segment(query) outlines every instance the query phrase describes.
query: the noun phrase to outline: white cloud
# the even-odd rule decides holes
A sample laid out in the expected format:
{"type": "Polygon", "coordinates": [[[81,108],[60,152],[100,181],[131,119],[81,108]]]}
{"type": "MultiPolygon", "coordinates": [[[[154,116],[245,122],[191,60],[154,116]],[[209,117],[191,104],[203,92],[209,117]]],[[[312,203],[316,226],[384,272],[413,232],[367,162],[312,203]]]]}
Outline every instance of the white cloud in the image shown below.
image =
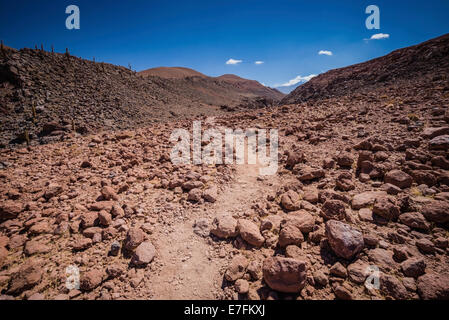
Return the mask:
{"type": "Polygon", "coordinates": [[[255,61],[255,64],[258,65],[264,64],[264,61],[255,61]]]}
{"type": "Polygon", "coordinates": [[[317,76],[318,75],[312,74],[311,75],[305,76],[298,76],[295,78],[291,80],[286,83],[278,85],[273,86],[275,87],[287,87],[295,85],[299,83],[304,83],[309,81],[313,78],[317,76]]]}
{"type": "Polygon", "coordinates": [[[240,60],[233,59],[232,58],[230,59],[225,63],[228,65],[236,65],[243,62],[244,61],[240,60]]]}
{"type": "Polygon", "coordinates": [[[380,34],[375,34],[371,36],[370,40],[376,40],[387,39],[391,36],[388,34],[378,33],[380,34]]]}
{"type": "Polygon", "coordinates": [[[333,55],[332,51],[324,50],[320,50],[318,54],[320,55],[324,55],[331,56],[333,55]]]}

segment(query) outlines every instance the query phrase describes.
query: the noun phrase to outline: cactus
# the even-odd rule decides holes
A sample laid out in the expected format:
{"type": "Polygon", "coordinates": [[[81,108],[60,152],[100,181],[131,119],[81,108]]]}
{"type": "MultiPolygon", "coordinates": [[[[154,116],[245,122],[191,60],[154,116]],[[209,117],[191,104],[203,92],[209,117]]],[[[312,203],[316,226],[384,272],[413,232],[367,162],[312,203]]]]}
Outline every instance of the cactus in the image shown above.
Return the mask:
{"type": "Polygon", "coordinates": [[[75,131],[76,129],[75,125],[75,121],[72,119],[71,121],[72,131],[75,131]]]}
{"type": "Polygon", "coordinates": [[[70,57],[70,53],[68,48],[66,48],[65,56],[68,58],[70,57]]]}
{"type": "Polygon", "coordinates": [[[132,67],[130,63],[128,65],[129,70],[133,71],[132,70],[132,67]]]}
{"type": "Polygon", "coordinates": [[[36,124],[37,115],[36,112],[36,104],[34,101],[32,104],[32,116],[33,124],[36,124]]]}
{"type": "Polygon", "coordinates": [[[41,49],[42,53],[44,50],[44,46],[45,45],[41,44],[41,49]]]}
{"type": "Polygon", "coordinates": [[[27,129],[25,129],[24,136],[24,138],[27,144],[27,146],[30,146],[30,140],[29,133],[27,129]]]}
{"type": "Polygon", "coordinates": [[[55,46],[51,45],[51,52],[53,55],[54,51],[54,47],[55,46]]]}
{"type": "Polygon", "coordinates": [[[0,48],[2,55],[6,55],[5,50],[4,43],[3,45],[3,40],[1,40],[0,47],[0,48]]]}

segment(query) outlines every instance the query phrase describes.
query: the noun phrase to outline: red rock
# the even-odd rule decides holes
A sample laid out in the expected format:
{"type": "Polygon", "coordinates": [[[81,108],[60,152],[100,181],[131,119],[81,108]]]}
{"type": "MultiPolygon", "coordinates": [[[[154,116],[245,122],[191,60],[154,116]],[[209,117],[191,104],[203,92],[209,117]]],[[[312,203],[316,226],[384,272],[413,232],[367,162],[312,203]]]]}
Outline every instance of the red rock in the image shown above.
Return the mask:
{"type": "Polygon", "coordinates": [[[449,202],[443,201],[431,201],[430,203],[426,203],[423,207],[421,212],[426,219],[432,222],[441,223],[445,223],[449,222],[449,202]]]}
{"type": "Polygon", "coordinates": [[[74,251],[82,251],[88,249],[92,244],[92,240],[89,238],[82,238],[77,240],[73,243],[72,247],[74,251]]]}
{"type": "Polygon", "coordinates": [[[427,139],[432,139],[436,137],[449,134],[449,127],[427,127],[429,128],[425,128],[422,133],[422,136],[427,139]]]}
{"type": "Polygon", "coordinates": [[[282,226],[282,227],[281,231],[279,235],[279,246],[281,247],[285,247],[289,245],[300,245],[304,240],[303,234],[301,232],[296,226],[291,223],[287,223],[282,226]]]}
{"type": "Polygon", "coordinates": [[[381,273],[380,278],[380,288],[382,292],[386,295],[398,300],[404,300],[408,298],[409,294],[407,290],[403,284],[394,276],[381,273]]]}
{"type": "Polygon", "coordinates": [[[91,291],[97,287],[103,282],[104,274],[102,270],[98,269],[94,269],[83,273],[81,273],[80,280],[80,289],[84,291],[91,291]]]}
{"type": "Polygon", "coordinates": [[[131,261],[132,264],[138,266],[144,266],[152,262],[156,253],[156,250],[152,243],[148,241],[141,243],[136,249],[131,261]]]}
{"type": "Polygon", "coordinates": [[[449,135],[444,135],[436,137],[429,142],[429,146],[430,150],[448,150],[449,148],[449,135]]]}
{"type": "Polygon", "coordinates": [[[362,233],[354,229],[347,224],[335,220],[331,220],[326,223],[326,234],[328,238],[329,244],[331,248],[337,256],[341,257],[345,259],[351,259],[362,250],[364,246],[363,237],[362,233]]]}
{"type": "Polygon", "coordinates": [[[87,228],[95,226],[97,224],[99,215],[97,212],[86,212],[81,215],[81,225],[83,228],[87,228]]]}
{"type": "Polygon", "coordinates": [[[203,194],[201,189],[196,188],[191,190],[190,190],[188,194],[188,200],[194,202],[201,202],[202,197],[202,193],[203,194]]]}
{"type": "Polygon", "coordinates": [[[0,222],[10,219],[14,219],[15,218],[23,211],[23,204],[17,201],[8,200],[0,204],[0,222]]]}
{"type": "Polygon", "coordinates": [[[315,224],[315,217],[308,212],[304,210],[298,210],[300,211],[290,212],[288,215],[282,222],[282,224],[289,224],[293,225],[297,228],[303,233],[306,234],[312,232],[314,228],[315,224]]]}
{"type": "Polygon", "coordinates": [[[265,260],[263,264],[263,277],[265,281],[271,289],[281,292],[290,293],[298,293],[303,289],[306,283],[306,262],[297,260],[291,258],[275,257],[270,257],[265,260]]]}
{"type": "Polygon", "coordinates": [[[29,233],[33,235],[37,235],[47,233],[51,233],[52,231],[52,230],[48,222],[46,221],[40,221],[31,226],[30,230],[29,228],[29,233]]]}
{"type": "Polygon", "coordinates": [[[366,192],[356,195],[352,200],[352,204],[351,202],[352,209],[357,210],[368,207],[374,204],[375,200],[379,197],[386,196],[386,192],[382,191],[372,191],[370,192],[366,192]]]}
{"type": "Polygon", "coordinates": [[[287,191],[289,192],[284,193],[281,197],[281,204],[284,209],[288,211],[295,211],[300,209],[300,198],[298,194],[292,190],[287,191]]]}
{"type": "Polygon", "coordinates": [[[215,217],[212,226],[211,233],[217,237],[226,239],[232,237],[236,237],[238,234],[237,224],[237,220],[232,217],[233,216],[225,215],[221,215],[223,216],[215,217]]]}
{"type": "Polygon", "coordinates": [[[404,274],[405,275],[409,277],[417,278],[421,276],[426,273],[425,272],[426,264],[423,258],[411,258],[401,263],[401,268],[404,274]]]}
{"type": "Polygon", "coordinates": [[[232,260],[226,271],[225,276],[226,280],[233,282],[243,277],[249,264],[249,262],[247,258],[246,258],[242,255],[236,255],[232,260]]]}
{"type": "Polygon", "coordinates": [[[237,227],[242,238],[244,240],[250,244],[256,247],[261,247],[265,241],[265,239],[260,232],[260,231],[257,225],[249,220],[240,219],[239,218],[237,227]]]}
{"type": "Polygon", "coordinates": [[[102,226],[109,226],[112,222],[112,218],[111,214],[104,210],[103,210],[98,213],[98,217],[99,221],[102,226]]]}
{"type": "Polygon", "coordinates": [[[337,189],[344,191],[348,191],[356,189],[355,188],[355,186],[353,182],[352,181],[352,175],[348,172],[344,172],[338,176],[336,181],[336,185],[337,189]]]}
{"type": "Polygon", "coordinates": [[[202,195],[205,200],[211,203],[215,203],[217,199],[218,195],[218,191],[216,187],[212,187],[207,189],[203,192],[203,195],[202,195]]]}
{"type": "Polygon", "coordinates": [[[345,220],[346,214],[345,204],[342,201],[338,200],[327,200],[323,205],[321,209],[321,216],[327,220],[345,220]]]}
{"type": "Polygon", "coordinates": [[[389,183],[403,189],[411,187],[413,180],[411,176],[404,172],[399,170],[392,170],[385,175],[384,179],[385,183],[389,183]]]}
{"type": "Polygon", "coordinates": [[[107,201],[112,200],[118,200],[118,197],[115,191],[112,187],[108,186],[106,186],[101,189],[101,193],[103,200],[107,201]]]}
{"type": "Polygon", "coordinates": [[[354,162],[354,160],[352,156],[349,152],[341,152],[343,153],[339,153],[336,158],[337,162],[338,165],[342,167],[348,167],[350,168],[354,162]]]}
{"type": "Polygon", "coordinates": [[[234,285],[236,292],[238,292],[240,294],[244,294],[248,293],[249,289],[249,285],[248,281],[242,279],[238,279],[235,283],[234,285]]]}
{"type": "Polygon", "coordinates": [[[43,269],[44,262],[39,259],[32,259],[32,258],[25,261],[20,267],[18,271],[12,276],[9,287],[7,291],[8,294],[18,295],[24,291],[32,288],[40,282],[42,278],[44,270],[43,269]]]}
{"type": "Polygon", "coordinates": [[[127,236],[124,243],[124,248],[128,250],[132,251],[138,247],[141,243],[145,241],[145,233],[139,228],[133,228],[128,231],[127,236]]]}
{"type": "Polygon", "coordinates": [[[376,198],[373,209],[373,213],[388,220],[397,219],[400,213],[400,207],[396,205],[394,198],[393,198],[386,196],[382,196],[384,197],[380,197],[376,198]]]}
{"type": "Polygon", "coordinates": [[[61,185],[54,183],[50,183],[47,188],[44,194],[44,198],[48,200],[62,193],[63,192],[63,188],[61,185]]]}
{"type": "Polygon", "coordinates": [[[417,212],[409,212],[399,216],[399,221],[404,224],[412,228],[426,231],[430,229],[430,225],[424,217],[423,215],[417,212]]]}
{"type": "Polygon", "coordinates": [[[38,240],[30,240],[25,244],[24,253],[29,256],[36,254],[40,254],[47,253],[51,251],[51,248],[42,241],[38,240]]]}
{"type": "Polygon", "coordinates": [[[418,293],[423,300],[449,300],[449,274],[433,273],[428,273],[418,278],[417,285],[418,293]]]}

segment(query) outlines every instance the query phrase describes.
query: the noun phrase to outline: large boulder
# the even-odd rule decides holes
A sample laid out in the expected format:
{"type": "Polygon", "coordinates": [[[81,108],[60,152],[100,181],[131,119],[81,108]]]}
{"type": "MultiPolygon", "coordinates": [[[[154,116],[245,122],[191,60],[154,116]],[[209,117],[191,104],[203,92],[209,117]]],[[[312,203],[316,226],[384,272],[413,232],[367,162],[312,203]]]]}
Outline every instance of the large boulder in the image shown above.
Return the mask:
{"type": "Polygon", "coordinates": [[[44,272],[43,268],[44,262],[39,259],[29,259],[22,264],[17,272],[13,274],[11,279],[9,289],[6,291],[10,294],[17,295],[23,292],[23,291],[31,289],[41,281],[44,272]]]}
{"type": "Polygon", "coordinates": [[[392,170],[387,173],[384,178],[385,183],[389,183],[403,189],[411,187],[413,180],[411,176],[404,172],[400,170],[392,170]]]}
{"type": "Polygon", "coordinates": [[[17,217],[23,210],[23,206],[20,202],[9,200],[6,201],[0,204],[0,222],[10,219],[13,219],[17,217]]]}
{"type": "Polygon", "coordinates": [[[417,285],[418,293],[423,300],[449,300],[449,275],[441,273],[428,273],[418,278],[417,285]]]}
{"type": "Polygon", "coordinates": [[[270,257],[263,262],[263,276],[264,280],[271,289],[281,292],[288,293],[298,293],[303,289],[306,283],[306,262],[290,258],[278,257],[270,257]]]}
{"type": "Polygon", "coordinates": [[[433,138],[429,143],[429,148],[432,150],[448,150],[449,148],[449,135],[443,135],[433,138]]]}
{"type": "Polygon", "coordinates": [[[338,256],[348,260],[353,258],[357,254],[364,248],[364,241],[362,233],[354,229],[349,225],[339,221],[331,220],[326,223],[326,232],[328,239],[329,244],[334,253],[338,256]]]}
{"type": "Polygon", "coordinates": [[[449,202],[436,200],[425,204],[422,209],[421,212],[426,219],[432,222],[441,223],[445,223],[449,222],[449,202]]]}

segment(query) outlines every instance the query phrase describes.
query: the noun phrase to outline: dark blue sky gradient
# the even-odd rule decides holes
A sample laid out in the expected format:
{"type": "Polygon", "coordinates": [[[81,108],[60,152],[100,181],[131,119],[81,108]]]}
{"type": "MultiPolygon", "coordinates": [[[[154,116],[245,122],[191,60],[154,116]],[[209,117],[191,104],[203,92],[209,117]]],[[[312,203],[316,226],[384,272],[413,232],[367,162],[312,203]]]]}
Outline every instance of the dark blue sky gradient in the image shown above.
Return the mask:
{"type": "Polygon", "coordinates": [[[189,67],[211,76],[232,73],[270,85],[281,84],[300,75],[318,74],[327,70],[360,62],[386,54],[398,48],[409,46],[449,32],[449,0],[407,1],[403,0],[345,1],[321,1],[279,0],[275,1],[251,0],[229,1],[219,0],[197,1],[178,1],[130,0],[126,1],[98,0],[67,1],[63,0],[28,0],[8,1],[0,0],[0,37],[6,44],[16,48],[29,47],[43,43],[47,50],[53,44],[58,52],[64,52],[67,46],[73,55],[126,66],[130,63],[134,69],[141,70],[158,66],[182,66],[189,67]],[[81,29],[72,31],[65,29],[65,7],[71,4],[79,5],[81,13],[81,29]],[[367,30],[365,26],[365,8],[371,4],[379,5],[381,12],[381,30],[367,30]],[[389,33],[391,38],[383,40],[363,41],[376,33],[389,33]],[[229,58],[244,60],[240,65],[225,65],[229,58]],[[334,56],[318,56],[318,50],[331,50],[334,56]],[[255,60],[265,61],[264,65],[254,65],[255,60]]]}

